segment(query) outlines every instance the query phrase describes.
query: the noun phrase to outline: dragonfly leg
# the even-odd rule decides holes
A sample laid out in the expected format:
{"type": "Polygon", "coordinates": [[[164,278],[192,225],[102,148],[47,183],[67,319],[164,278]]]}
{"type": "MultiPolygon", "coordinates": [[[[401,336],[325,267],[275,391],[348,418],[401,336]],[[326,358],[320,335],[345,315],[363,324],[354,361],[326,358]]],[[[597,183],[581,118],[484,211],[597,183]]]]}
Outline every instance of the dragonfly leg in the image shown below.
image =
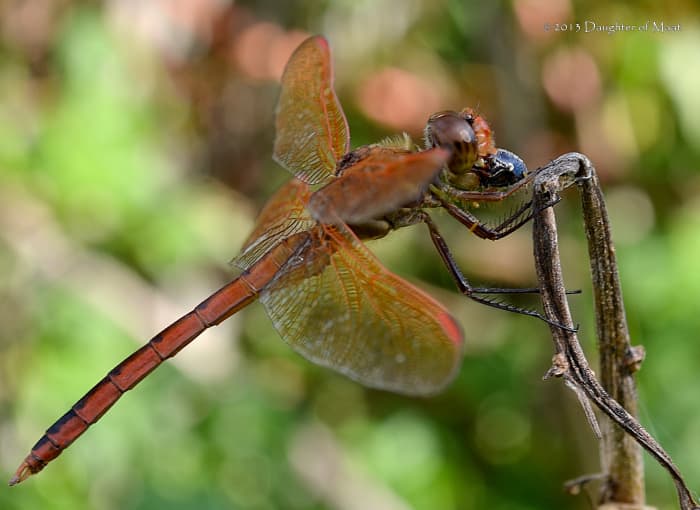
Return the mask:
{"type": "Polygon", "coordinates": [[[460,189],[445,183],[441,184],[438,189],[451,198],[456,200],[482,202],[495,202],[502,201],[521,189],[531,183],[536,173],[531,173],[526,177],[503,191],[473,191],[460,189]]]}
{"type": "MultiPolygon", "coordinates": [[[[454,204],[442,199],[439,199],[444,209],[453,217],[468,228],[473,233],[482,239],[497,240],[507,236],[519,229],[532,219],[534,213],[532,209],[532,201],[528,201],[523,204],[499,225],[495,227],[489,227],[470,212],[460,208],[454,204]]],[[[561,199],[558,196],[556,199],[544,205],[541,209],[553,206],[561,199]]]]}
{"type": "Polygon", "coordinates": [[[488,294],[521,293],[535,290],[537,289],[505,289],[499,288],[495,289],[477,288],[473,287],[462,273],[449,249],[447,244],[429,215],[426,213],[421,216],[421,221],[425,223],[429,230],[432,241],[459,290],[463,295],[479,303],[495,308],[524,315],[535,317],[553,326],[564,329],[568,331],[575,331],[575,329],[570,328],[561,324],[551,321],[537,311],[525,309],[506,303],[494,300],[480,296],[479,294],[488,294]]]}
{"type": "Polygon", "coordinates": [[[487,225],[480,220],[470,212],[462,209],[451,203],[444,202],[443,206],[450,215],[468,228],[470,232],[483,239],[496,240],[503,238],[520,228],[532,218],[532,213],[529,212],[523,216],[524,212],[529,208],[529,204],[525,204],[525,206],[520,208],[515,214],[511,216],[498,226],[494,228],[487,225]]]}

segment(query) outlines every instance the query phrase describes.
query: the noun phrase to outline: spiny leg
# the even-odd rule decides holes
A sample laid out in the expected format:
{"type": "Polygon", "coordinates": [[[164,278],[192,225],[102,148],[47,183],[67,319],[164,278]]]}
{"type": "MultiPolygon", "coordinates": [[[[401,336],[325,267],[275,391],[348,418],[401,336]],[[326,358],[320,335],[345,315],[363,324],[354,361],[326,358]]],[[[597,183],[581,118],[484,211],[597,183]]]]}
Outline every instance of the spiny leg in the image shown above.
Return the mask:
{"type": "Polygon", "coordinates": [[[543,204],[535,211],[532,208],[534,201],[530,200],[524,203],[500,224],[493,229],[503,237],[517,230],[534,217],[534,215],[539,213],[545,209],[557,205],[561,200],[561,196],[556,196],[550,201],[543,204]],[[525,216],[521,216],[526,213],[528,213],[525,216]]]}
{"type": "MultiPolygon", "coordinates": [[[[534,213],[539,211],[532,211],[532,200],[523,204],[512,214],[496,227],[491,227],[487,225],[470,212],[460,208],[454,204],[442,198],[438,198],[442,205],[447,212],[480,238],[491,240],[497,240],[507,236],[519,229],[532,219],[534,213]]],[[[560,197],[550,203],[545,204],[542,208],[551,207],[560,201],[560,197]]]]}
{"type": "Polygon", "coordinates": [[[532,212],[519,219],[516,218],[523,215],[522,208],[500,225],[494,228],[487,225],[470,212],[460,208],[449,202],[443,201],[443,207],[449,214],[465,226],[473,233],[482,239],[497,240],[507,236],[526,224],[532,217],[532,212]],[[503,227],[506,230],[499,230],[503,227]],[[511,223],[512,225],[506,228],[511,223]]]}
{"type": "MultiPolygon", "coordinates": [[[[533,203],[529,201],[524,204],[502,223],[494,228],[490,228],[473,215],[467,211],[462,210],[452,204],[443,202],[444,208],[454,217],[468,228],[472,232],[480,238],[491,240],[497,240],[507,236],[520,228],[532,218],[533,214],[531,208],[533,203]],[[517,222],[512,223],[525,212],[528,212],[527,216],[520,218],[517,222]],[[502,230],[510,224],[512,224],[508,229],[502,230]]],[[[517,289],[509,288],[472,288],[472,292],[478,294],[514,294],[539,293],[539,288],[521,288],[517,289]]],[[[581,289],[575,290],[567,290],[565,294],[581,294],[581,289]]],[[[544,208],[552,206],[559,202],[560,198],[558,198],[550,203],[545,204],[544,208]]]]}
{"type": "Polygon", "coordinates": [[[472,300],[491,307],[507,311],[535,317],[551,325],[570,331],[575,331],[568,327],[549,320],[543,315],[536,311],[520,308],[510,304],[491,300],[480,296],[477,294],[489,294],[518,293],[537,289],[496,289],[474,288],[460,270],[444,239],[428,214],[424,212],[419,219],[428,226],[431,238],[440,256],[461,293],[472,300]]]}
{"type": "Polygon", "coordinates": [[[454,217],[478,236],[485,239],[496,240],[504,237],[517,230],[533,217],[532,204],[531,200],[521,204],[519,208],[507,217],[502,223],[495,227],[488,226],[468,211],[459,208],[455,203],[474,202],[478,203],[503,201],[526,186],[532,181],[535,174],[531,173],[505,190],[499,191],[487,191],[463,190],[443,181],[431,196],[454,217]]]}

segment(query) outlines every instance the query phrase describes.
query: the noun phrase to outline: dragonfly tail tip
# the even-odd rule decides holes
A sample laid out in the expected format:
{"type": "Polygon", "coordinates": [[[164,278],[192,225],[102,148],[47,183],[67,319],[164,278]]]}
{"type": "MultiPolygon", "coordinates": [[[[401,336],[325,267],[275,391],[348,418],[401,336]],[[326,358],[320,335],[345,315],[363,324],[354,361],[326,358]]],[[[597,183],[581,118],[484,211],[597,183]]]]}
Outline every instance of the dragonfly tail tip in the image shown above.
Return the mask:
{"type": "Polygon", "coordinates": [[[26,461],[20,465],[15,474],[9,481],[8,484],[10,486],[14,486],[20,483],[28,478],[32,473],[29,466],[26,461]]]}

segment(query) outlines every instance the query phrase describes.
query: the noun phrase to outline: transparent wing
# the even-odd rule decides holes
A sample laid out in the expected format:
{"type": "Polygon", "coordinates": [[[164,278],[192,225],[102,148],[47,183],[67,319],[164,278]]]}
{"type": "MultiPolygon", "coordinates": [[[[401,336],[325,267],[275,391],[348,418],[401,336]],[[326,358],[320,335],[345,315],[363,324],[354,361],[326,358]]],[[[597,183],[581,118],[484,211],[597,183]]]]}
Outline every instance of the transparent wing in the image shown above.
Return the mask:
{"type": "Polygon", "coordinates": [[[324,181],[335,174],[336,162],[349,150],[349,131],[346,118],[333,88],[333,73],[328,43],[322,36],[315,36],[304,41],[296,50],[287,64],[281,80],[281,93],[277,107],[275,124],[276,132],[273,154],[274,159],[301,180],[310,184],[316,184],[324,181]]]}
{"type": "Polygon", "coordinates": [[[254,229],[244,244],[240,254],[230,262],[241,270],[247,269],[281,241],[300,232],[310,230],[316,223],[305,209],[311,193],[307,184],[296,179],[292,179],[278,190],[268,201],[258,216],[254,229]]]}
{"type": "Polygon", "coordinates": [[[285,341],[309,360],[334,369],[368,386],[411,395],[426,395],[435,393],[451,381],[461,363],[462,333],[456,321],[443,306],[424,293],[384,268],[346,226],[319,226],[304,248],[291,258],[261,294],[260,299],[277,330],[285,341]]]}

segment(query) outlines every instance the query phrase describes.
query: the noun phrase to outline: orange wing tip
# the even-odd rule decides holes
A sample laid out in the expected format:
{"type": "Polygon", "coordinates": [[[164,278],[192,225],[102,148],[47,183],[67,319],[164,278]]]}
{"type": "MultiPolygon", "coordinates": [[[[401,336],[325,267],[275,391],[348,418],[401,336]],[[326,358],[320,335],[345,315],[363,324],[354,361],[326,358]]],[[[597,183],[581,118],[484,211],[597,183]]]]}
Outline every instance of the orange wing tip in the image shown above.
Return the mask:
{"type": "Polygon", "coordinates": [[[330,49],[330,46],[327,39],[322,35],[315,35],[308,38],[312,40],[313,40],[318,44],[322,46],[326,49],[330,49]]]}
{"type": "Polygon", "coordinates": [[[454,318],[450,314],[446,312],[441,312],[438,316],[438,320],[449,338],[454,344],[461,347],[463,343],[464,339],[463,334],[461,328],[454,318]]]}
{"type": "Polygon", "coordinates": [[[13,486],[18,484],[22,482],[32,475],[33,473],[29,464],[26,460],[19,466],[14,476],[9,480],[9,486],[13,486]]]}

